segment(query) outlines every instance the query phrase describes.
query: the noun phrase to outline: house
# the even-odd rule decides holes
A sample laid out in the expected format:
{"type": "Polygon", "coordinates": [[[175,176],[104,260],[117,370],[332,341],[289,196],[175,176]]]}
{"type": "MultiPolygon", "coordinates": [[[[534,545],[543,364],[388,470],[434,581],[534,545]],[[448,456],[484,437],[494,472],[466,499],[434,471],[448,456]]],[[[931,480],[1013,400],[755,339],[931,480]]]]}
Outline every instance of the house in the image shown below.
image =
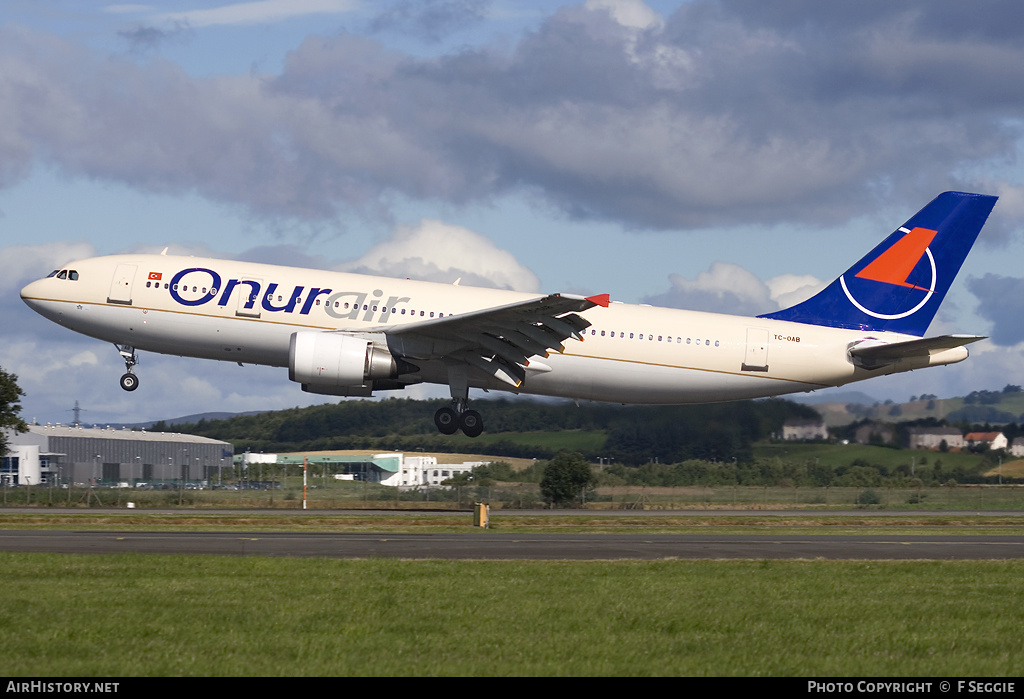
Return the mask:
{"type": "Polygon", "coordinates": [[[828,439],[828,433],[827,428],[824,422],[820,417],[815,419],[789,419],[784,422],[783,427],[782,437],[784,441],[803,440],[828,439]]]}
{"type": "Polygon", "coordinates": [[[913,427],[908,429],[908,448],[937,451],[942,449],[943,441],[949,451],[958,451],[966,446],[964,437],[957,428],[945,426],[947,427],[913,427]]]}
{"type": "Polygon", "coordinates": [[[1008,441],[1004,434],[1000,432],[974,432],[966,434],[964,438],[969,447],[982,448],[987,446],[988,450],[1001,449],[1006,449],[1008,445],[1008,441]]]}

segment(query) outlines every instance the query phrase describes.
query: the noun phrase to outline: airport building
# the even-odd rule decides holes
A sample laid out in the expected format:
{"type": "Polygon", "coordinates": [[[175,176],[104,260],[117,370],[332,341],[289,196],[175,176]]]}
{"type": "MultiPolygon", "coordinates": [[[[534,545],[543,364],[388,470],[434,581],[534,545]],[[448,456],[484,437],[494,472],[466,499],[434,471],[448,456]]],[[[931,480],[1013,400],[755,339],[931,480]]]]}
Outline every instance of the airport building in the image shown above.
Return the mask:
{"type": "Polygon", "coordinates": [[[246,453],[239,455],[239,461],[248,477],[260,479],[261,467],[265,464],[294,466],[305,464],[321,473],[337,479],[371,482],[408,489],[442,485],[443,481],[459,474],[469,473],[474,468],[488,462],[465,462],[458,464],[439,464],[436,457],[423,455],[409,456],[402,453],[386,453],[358,455],[334,453],[315,452],[313,453],[261,454],[246,453]]]}
{"type": "Polygon", "coordinates": [[[41,484],[66,485],[135,486],[141,484],[217,482],[225,469],[230,473],[234,449],[230,443],[191,435],[118,429],[31,425],[28,432],[19,434],[6,430],[8,450],[0,467],[0,479],[11,485],[37,485],[41,484]]]}

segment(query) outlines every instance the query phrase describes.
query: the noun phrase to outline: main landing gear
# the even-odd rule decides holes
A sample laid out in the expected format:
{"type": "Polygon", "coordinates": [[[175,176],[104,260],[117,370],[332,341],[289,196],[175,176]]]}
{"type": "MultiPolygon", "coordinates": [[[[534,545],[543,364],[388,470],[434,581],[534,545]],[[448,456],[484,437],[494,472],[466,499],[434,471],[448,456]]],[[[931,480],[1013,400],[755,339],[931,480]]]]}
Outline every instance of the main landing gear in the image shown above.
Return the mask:
{"type": "Polygon", "coordinates": [[[466,405],[468,401],[464,399],[453,399],[453,406],[440,408],[434,415],[434,422],[440,432],[447,435],[453,434],[460,429],[467,436],[472,438],[480,435],[483,430],[482,416],[476,411],[467,409],[466,405]]]}
{"type": "Polygon", "coordinates": [[[434,422],[441,434],[452,435],[460,429],[467,436],[473,438],[479,436],[483,430],[483,425],[481,416],[478,412],[468,409],[468,397],[469,387],[467,366],[461,362],[449,362],[447,365],[448,381],[452,402],[451,407],[440,408],[434,415],[434,422]]]}
{"type": "Polygon", "coordinates": [[[126,373],[121,376],[119,382],[122,389],[126,391],[133,391],[137,389],[139,384],[139,379],[134,373],[134,366],[138,363],[135,348],[127,345],[115,345],[125,362],[126,369],[126,373]]]}

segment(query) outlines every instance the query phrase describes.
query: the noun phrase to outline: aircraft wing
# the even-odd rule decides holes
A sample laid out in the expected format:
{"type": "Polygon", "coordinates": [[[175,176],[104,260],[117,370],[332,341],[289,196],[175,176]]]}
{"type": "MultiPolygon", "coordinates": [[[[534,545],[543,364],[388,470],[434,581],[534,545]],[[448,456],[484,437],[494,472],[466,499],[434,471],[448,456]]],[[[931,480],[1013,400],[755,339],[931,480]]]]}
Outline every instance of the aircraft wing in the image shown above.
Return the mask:
{"type": "Polygon", "coordinates": [[[563,294],[553,294],[511,304],[434,319],[379,328],[387,337],[388,345],[392,352],[410,359],[442,359],[466,363],[514,387],[522,383],[531,357],[546,357],[549,350],[564,351],[564,341],[568,339],[583,340],[583,331],[592,324],[576,314],[596,306],[609,306],[608,294],[588,297],[563,294]]]}
{"type": "Polygon", "coordinates": [[[862,367],[875,368],[894,363],[902,359],[913,357],[925,357],[943,351],[963,346],[987,338],[983,336],[963,335],[958,334],[933,337],[894,343],[878,343],[868,340],[855,345],[848,350],[850,354],[862,367]]]}

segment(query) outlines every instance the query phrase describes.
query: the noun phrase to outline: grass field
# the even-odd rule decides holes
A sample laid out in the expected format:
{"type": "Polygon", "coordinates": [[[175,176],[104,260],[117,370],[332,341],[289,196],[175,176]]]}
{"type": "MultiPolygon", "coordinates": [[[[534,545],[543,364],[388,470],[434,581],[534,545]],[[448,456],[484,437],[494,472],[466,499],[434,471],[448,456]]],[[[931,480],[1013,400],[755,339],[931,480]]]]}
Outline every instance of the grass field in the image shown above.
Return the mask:
{"type": "MultiPolygon", "coordinates": [[[[1024,487],[1008,484],[1000,487],[988,485],[917,487],[886,487],[706,486],[601,486],[588,497],[588,509],[716,510],[727,509],[865,509],[869,510],[1024,511],[1024,487]],[[866,489],[872,492],[871,504],[863,504],[866,489]]],[[[93,508],[126,508],[129,500],[138,511],[181,507],[284,510],[302,510],[302,479],[297,476],[281,477],[283,488],[263,491],[191,490],[75,489],[22,488],[0,492],[0,514],[8,507],[50,507],[78,511],[93,508]]],[[[377,484],[313,480],[308,490],[308,509],[348,511],[398,509],[468,510],[474,501],[486,501],[494,508],[531,509],[545,507],[537,483],[498,483],[488,486],[403,492],[377,484]]]]}
{"type": "Polygon", "coordinates": [[[243,558],[183,556],[0,554],[0,655],[6,676],[397,676],[404,675],[549,676],[585,675],[1012,676],[1020,673],[1024,562],[827,562],[823,561],[687,562],[475,562],[243,558]]]}
{"type": "MultiPolygon", "coordinates": [[[[0,656],[5,677],[258,676],[909,676],[1017,676],[1023,649],[1024,561],[589,561],[585,562],[352,560],[201,556],[0,554],[0,656]]],[[[495,512],[491,523],[501,532],[618,532],[650,536],[670,532],[840,532],[1020,534],[1024,526],[1019,516],[954,513],[921,515],[705,516],[699,514],[611,516],[599,513],[510,515],[495,512]]],[[[0,510],[0,528],[125,529],[186,529],[248,531],[469,531],[470,514],[389,514],[264,512],[238,513],[59,510],[21,512],[0,510]]]]}
{"type": "MultiPolygon", "coordinates": [[[[1024,535],[1024,520],[1018,515],[976,515],[972,513],[873,515],[869,513],[845,515],[824,512],[791,516],[775,513],[708,517],[695,512],[653,516],[643,514],[610,516],[599,511],[520,515],[492,510],[489,529],[506,533],[640,534],[644,535],[708,533],[804,534],[826,531],[830,534],[859,533],[869,530],[888,535],[916,535],[941,532],[953,535],[1024,535]]],[[[7,530],[45,529],[72,530],[107,530],[255,532],[380,532],[451,533],[472,531],[471,512],[458,513],[396,512],[390,514],[265,511],[239,513],[190,510],[162,512],[124,511],[7,511],[0,509],[0,528],[7,530]]]]}
{"type": "MultiPolygon", "coordinates": [[[[563,449],[573,451],[597,452],[602,449],[607,438],[607,433],[599,431],[561,430],[552,432],[517,432],[485,433],[475,438],[470,438],[460,434],[452,437],[454,443],[464,443],[467,448],[493,444],[499,442],[507,442],[532,447],[539,447],[555,451],[563,449]]],[[[490,457],[496,460],[511,461],[503,457],[490,457]]]]}
{"type": "Polygon", "coordinates": [[[859,459],[872,464],[877,464],[893,469],[901,465],[910,465],[912,461],[918,464],[940,461],[947,467],[965,466],[971,468],[976,467],[983,460],[980,455],[967,452],[935,452],[919,450],[895,449],[881,446],[856,444],[796,443],[784,442],[782,443],[766,443],[755,445],[753,451],[755,458],[777,458],[796,463],[819,461],[821,465],[834,468],[848,465],[859,459]]]}

